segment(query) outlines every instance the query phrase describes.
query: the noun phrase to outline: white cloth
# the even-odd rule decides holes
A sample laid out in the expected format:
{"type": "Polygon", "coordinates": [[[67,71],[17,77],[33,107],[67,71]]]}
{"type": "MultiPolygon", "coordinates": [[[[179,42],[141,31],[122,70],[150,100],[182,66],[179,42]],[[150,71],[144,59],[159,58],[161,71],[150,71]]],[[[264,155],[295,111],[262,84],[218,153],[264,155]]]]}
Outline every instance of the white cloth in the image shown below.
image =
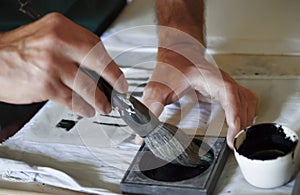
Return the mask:
{"type": "MultiPolygon", "coordinates": [[[[94,121],[102,123],[115,123],[114,118],[108,119],[99,115],[92,119],[78,119],[75,114],[50,101],[41,111],[14,136],[0,146],[0,172],[2,179],[14,182],[36,182],[77,191],[99,194],[121,194],[120,181],[135,155],[139,147],[134,142],[134,136],[131,131],[125,128],[121,130],[111,125],[101,129],[94,121]],[[76,129],[67,131],[56,126],[59,121],[64,118],[77,120],[76,129]]],[[[299,136],[300,128],[300,110],[300,79],[250,79],[237,80],[243,85],[255,91],[260,99],[257,122],[278,122],[287,126],[296,131],[299,136]]],[[[135,4],[130,4],[112,27],[107,32],[104,36],[111,47],[106,47],[114,54],[118,54],[128,48],[132,49],[142,45],[139,41],[146,40],[146,45],[156,46],[157,37],[153,28],[138,28],[135,34],[133,29],[129,30],[124,34],[121,30],[138,25],[150,25],[155,24],[155,15],[153,11],[145,11],[138,5],[153,6],[151,1],[135,1],[135,4]],[[131,15],[133,9],[140,10],[138,17],[131,15]],[[116,36],[112,39],[107,38],[115,32],[116,36]]],[[[294,181],[276,189],[259,189],[248,184],[243,177],[232,154],[231,153],[213,194],[243,194],[247,195],[256,194],[290,194],[294,181]]],[[[133,79],[128,81],[131,83],[130,90],[143,91],[142,87],[137,86],[148,81],[151,70],[155,64],[153,56],[150,60],[144,55],[134,53],[130,56],[120,55],[118,61],[125,63],[124,60],[133,66],[138,65],[144,67],[136,67],[136,72],[125,71],[128,78],[140,77],[138,83],[133,79]]],[[[201,128],[206,128],[208,123],[221,111],[216,107],[217,113],[214,113],[204,105],[191,109],[190,118],[198,109],[202,109],[201,114],[201,128]]],[[[192,119],[187,121],[183,120],[181,126],[188,130],[194,124],[192,119]]],[[[161,119],[166,120],[174,113],[167,110],[161,119]]],[[[180,109],[175,103],[169,110],[180,109]]],[[[146,48],[147,51],[155,52],[155,47],[146,48]]],[[[299,165],[298,148],[297,149],[297,165],[299,165]]]]}
{"type": "MultiPolygon", "coordinates": [[[[29,122],[22,130],[3,144],[0,148],[0,172],[3,178],[12,180],[37,182],[78,191],[100,194],[121,194],[119,184],[125,172],[140,146],[134,145],[134,136],[130,135],[118,144],[106,147],[91,147],[80,144],[50,143],[46,143],[43,134],[39,135],[44,142],[26,140],[24,133],[27,131],[34,131],[34,126],[29,122]]],[[[278,122],[285,125],[299,133],[300,128],[299,121],[300,96],[299,92],[300,84],[300,80],[296,79],[276,79],[272,80],[260,79],[247,79],[238,81],[243,85],[249,87],[257,93],[261,100],[259,104],[257,122],[278,122]]],[[[233,156],[231,154],[216,187],[214,194],[226,194],[230,192],[233,194],[288,194],[292,191],[293,181],[281,187],[273,189],[262,189],[256,188],[248,184],[244,179],[233,156]]],[[[46,115],[48,116],[50,111],[58,114],[54,110],[48,109],[43,109],[36,117],[46,115]]],[[[299,165],[298,149],[297,147],[296,157],[297,161],[297,165],[299,165]]],[[[45,121],[33,119],[34,123],[40,122],[44,124],[45,121]]],[[[169,108],[172,110],[178,106],[173,105],[169,108]]],[[[55,105],[51,101],[48,106],[55,105]]],[[[46,127],[53,126],[50,124],[46,127]]]]}

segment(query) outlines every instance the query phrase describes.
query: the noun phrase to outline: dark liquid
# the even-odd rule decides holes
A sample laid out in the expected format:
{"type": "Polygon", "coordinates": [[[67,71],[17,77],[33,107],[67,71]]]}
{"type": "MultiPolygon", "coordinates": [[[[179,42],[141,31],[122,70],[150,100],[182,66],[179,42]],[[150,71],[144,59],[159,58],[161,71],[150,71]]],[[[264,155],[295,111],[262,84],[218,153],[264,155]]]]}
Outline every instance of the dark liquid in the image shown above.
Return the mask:
{"type": "Polygon", "coordinates": [[[283,151],[274,149],[275,150],[264,150],[255,152],[249,155],[249,158],[253,159],[264,160],[276,159],[278,157],[283,156],[285,155],[285,151],[284,153],[283,151]]]}
{"type": "Polygon", "coordinates": [[[297,144],[297,140],[293,140],[285,134],[284,130],[283,130],[282,126],[270,123],[255,125],[251,127],[246,130],[246,138],[242,144],[237,150],[238,153],[250,159],[264,160],[268,160],[275,159],[281,156],[283,156],[294,150],[297,144]]]}
{"type": "MultiPolygon", "coordinates": [[[[201,162],[198,166],[194,167],[188,167],[176,164],[169,163],[158,158],[151,152],[147,150],[148,152],[143,155],[139,164],[139,167],[142,173],[146,176],[154,180],[163,181],[167,181],[172,182],[184,180],[192,178],[199,175],[204,172],[209,168],[212,163],[214,159],[214,153],[212,148],[211,148],[207,145],[208,150],[207,153],[202,155],[201,162]],[[152,169],[153,165],[155,167],[157,167],[152,169]]],[[[199,147],[202,143],[202,147],[204,147],[205,143],[203,143],[200,140],[195,139],[194,141],[199,147]]]]}

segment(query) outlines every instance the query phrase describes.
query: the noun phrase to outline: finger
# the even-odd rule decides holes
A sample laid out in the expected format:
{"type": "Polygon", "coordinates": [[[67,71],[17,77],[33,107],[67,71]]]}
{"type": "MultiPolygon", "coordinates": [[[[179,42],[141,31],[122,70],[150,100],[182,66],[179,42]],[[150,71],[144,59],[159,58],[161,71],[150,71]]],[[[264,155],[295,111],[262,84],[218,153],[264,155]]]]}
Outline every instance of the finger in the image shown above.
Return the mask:
{"type": "Polygon", "coordinates": [[[168,104],[168,97],[167,97],[171,91],[170,89],[163,85],[159,83],[150,81],[146,86],[144,90],[143,97],[143,101],[146,106],[157,116],[159,116],[162,112],[164,108],[165,105],[168,104]]]}
{"type": "Polygon", "coordinates": [[[245,97],[245,95],[242,90],[239,90],[239,98],[240,102],[241,102],[239,106],[240,108],[239,114],[240,118],[240,129],[243,129],[247,127],[248,125],[248,104],[247,97],[245,97]]]}
{"type": "Polygon", "coordinates": [[[95,81],[92,79],[87,75],[80,70],[78,70],[73,86],[73,90],[86,101],[92,106],[96,108],[101,112],[104,114],[108,114],[111,110],[111,106],[107,98],[103,92],[99,89],[95,81]]]}
{"type": "Polygon", "coordinates": [[[112,62],[108,64],[105,70],[101,73],[100,73],[103,78],[116,90],[119,92],[123,93],[127,93],[128,91],[128,83],[125,77],[125,76],[118,66],[114,61],[110,61],[112,62]]]}
{"type": "Polygon", "coordinates": [[[250,104],[248,107],[248,115],[247,122],[247,126],[253,125],[256,114],[256,109],[257,105],[254,103],[255,104],[250,104]]]}
{"type": "MultiPolygon", "coordinates": [[[[234,139],[237,134],[238,134],[239,130],[239,129],[234,128],[230,127],[229,126],[226,138],[227,144],[229,148],[233,150],[234,148],[234,139]]],[[[240,126],[240,121],[239,117],[236,117],[235,120],[235,126],[240,126]]]]}
{"type": "Polygon", "coordinates": [[[241,104],[240,101],[239,96],[237,93],[237,91],[235,91],[231,93],[229,92],[227,92],[225,96],[224,95],[225,99],[220,99],[220,102],[225,112],[226,120],[226,121],[228,125],[227,140],[228,145],[232,150],[233,148],[233,140],[235,135],[239,132],[241,124],[241,121],[239,113],[240,113],[240,108],[241,104]]]}
{"type": "Polygon", "coordinates": [[[247,126],[249,126],[253,124],[256,113],[256,111],[258,103],[258,98],[256,94],[251,91],[250,91],[246,89],[247,90],[247,94],[246,96],[248,104],[248,111],[247,126]]]}
{"type": "Polygon", "coordinates": [[[69,63],[68,66],[62,66],[63,68],[61,75],[61,79],[63,83],[74,91],[79,96],[91,106],[98,109],[98,110],[104,114],[108,114],[111,110],[111,106],[105,95],[97,86],[96,82],[78,68],[76,64],[72,63],[69,63]]]}
{"type": "Polygon", "coordinates": [[[91,117],[95,115],[95,109],[92,107],[77,94],[73,92],[70,88],[66,86],[62,83],[61,82],[56,85],[55,89],[53,89],[53,92],[50,98],[52,100],[60,104],[84,117],[91,117]]]}
{"type": "Polygon", "coordinates": [[[143,142],[145,140],[138,135],[136,135],[135,139],[135,143],[138,145],[142,145],[143,142]]]}
{"type": "Polygon", "coordinates": [[[72,94],[72,101],[70,101],[70,109],[82,116],[85,117],[93,117],[95,114],[95,109],[91,106],[81,97],[76,93],[74,91],[72,94]]]}
{"type": "Polygon", "coordinates": [[[128,90],[128,84],[123,73],[120,69],[118,65],[114,62],[105,49],[102,43],[103,42],[98,42],[97,45],[92,48],[89,52],[87,56],[85,56],[85,60],[81,63],[81,65],[92,70],[93,70],[103,77],[114,89],[122,93],[126,93],[128,90]]]}

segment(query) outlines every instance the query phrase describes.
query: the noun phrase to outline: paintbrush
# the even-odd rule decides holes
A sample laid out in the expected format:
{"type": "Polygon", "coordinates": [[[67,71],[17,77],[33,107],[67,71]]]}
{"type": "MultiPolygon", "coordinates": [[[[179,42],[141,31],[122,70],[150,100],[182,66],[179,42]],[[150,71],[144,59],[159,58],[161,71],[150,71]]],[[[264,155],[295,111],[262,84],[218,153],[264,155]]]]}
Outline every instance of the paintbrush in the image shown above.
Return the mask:
{"type": "Polygon", "coordinates": [[[80,69],[84,72],[96,82],[98,87],[103,91],[114,109],[118,111],[121,117],[130,128],[136,133],[143,138],[146,145],[155,156],[165,161],[186,166],[195,167],[201,163],[201,157],[199,157],[199,152],[200,146],[194,143],[190,137],[181,130],[175,126],[167,123],[162,122],[141,102],[134,97],[127,93],[120,93],[113,89],[112,86],[95,72],[87,69],[80,69]]]}
{"type": "MultiPolygon", "coordinates": [[[[158,118],[142,103],[131,95],[120,93],[113,89],[109,83],[93,71],[87,69],[79,68],[83,71],[95,81],[100,89],[104,92],[111,104],[119,113],[121,117],[129,127],[144,139],[145,143],[151,152],[157,157],[165,161],[186,166],[194,167],[200,164],[203,161],[199,155],[200,146],[194,143],[191,138],[175,126],[167,123],[160,122],[158,118]]],[[[20,6],[19,11],[25,14],[33,20],[39,19],[42,15],[38,10],[34,8],[30,0],[18,0],[20,6]]]]}

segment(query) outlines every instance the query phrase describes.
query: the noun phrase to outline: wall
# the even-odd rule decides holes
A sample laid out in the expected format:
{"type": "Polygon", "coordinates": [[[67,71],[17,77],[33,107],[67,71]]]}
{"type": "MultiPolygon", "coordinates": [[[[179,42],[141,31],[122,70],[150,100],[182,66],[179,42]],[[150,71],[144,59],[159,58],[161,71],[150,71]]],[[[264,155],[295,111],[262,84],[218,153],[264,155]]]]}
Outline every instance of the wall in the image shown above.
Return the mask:
{"type": "Polygon", "coordinates": [[[286,54],[300,54],[300,0],[215,0],[206,0],[206,23],[207,43],[212,52],[225,53],[280,54],[278,55],[286,54]]]}
{"type": "MultiPolygon", "coordinates": [[[[284,55],[300,55],[300,0],[206,0],[206,27],[207,45],[210,52],[215,53],[253,54],[284,55]]],[[[124,10],[120,16],[108,30],[103,37],[107,37],[114,34],[114,41],[111,39],[107,45],[110,49],[115,50],[133,47],[138,43],[149,42],[154,43],[157,41],[156,29],[152,26],[152,28],[147,27],[143,28],[143,25],[154,25],[157,23],[154,5],[155,0],[133,0],[124,10]]]]}

